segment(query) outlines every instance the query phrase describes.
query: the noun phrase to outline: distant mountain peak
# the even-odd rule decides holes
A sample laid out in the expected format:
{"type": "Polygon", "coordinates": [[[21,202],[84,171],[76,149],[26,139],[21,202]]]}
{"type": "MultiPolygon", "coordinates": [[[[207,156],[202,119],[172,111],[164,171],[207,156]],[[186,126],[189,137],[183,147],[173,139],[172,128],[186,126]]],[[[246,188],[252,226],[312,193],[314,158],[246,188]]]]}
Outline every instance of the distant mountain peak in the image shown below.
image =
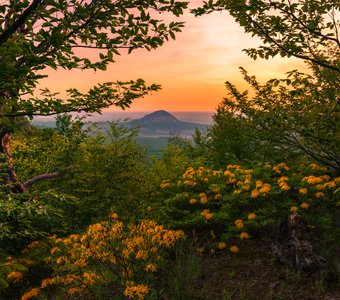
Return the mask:
{"type": "Polygon", "coordinates": [[[191,136],[196,128],[201,129],[206,129],[207,125],[192,123],[184,122],[179,120],[167,111],[163,110],[159,110],[146,115],[142,118],[133,120],[129,122],[125,123],[125,126],[132,128],[138,128],[140,136],[169,136],[172,134],[176,134],[186,136],[191,136]]]}
{"type": "Polygon", "coordinates": [[[144,122],[154,123],[171,122],[176,123],[180,121],[168,112],[164,110],[159,110],[154,112],[153,112],[144,116],[144,117],[140,119],[140,121],[144,122]]]}

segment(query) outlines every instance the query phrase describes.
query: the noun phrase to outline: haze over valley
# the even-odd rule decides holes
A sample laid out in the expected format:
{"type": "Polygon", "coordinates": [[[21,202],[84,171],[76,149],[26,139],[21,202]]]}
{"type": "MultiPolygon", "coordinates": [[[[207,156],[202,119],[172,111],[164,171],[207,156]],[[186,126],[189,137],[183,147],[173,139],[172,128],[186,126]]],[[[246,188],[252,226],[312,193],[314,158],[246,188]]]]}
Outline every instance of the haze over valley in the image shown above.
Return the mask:
{"type": "MultiPolygon", "coordinates": [[[[206,130],[212,123],[212,112],[173,112],[171,113],[164,110],[159,110],[157,111],[147,113],[143,112],[131,112],[127,111],[115,112],[104,112],[100,115],[96,114],[87,118],[87,120],[97,124],[98,127],[105,135],[110,125],[109,121],[114,121],[128,128],[138,130],[138,134],[135,138],[139,145],[146,148],[147,152],[153,155],[160,156],[162,151],[166,146],[170,137],[175,136],[191,139],[196,129],[201,130],[206,130]]],[[[56,124],[55,119],[51,117],[37,118],[33,120],[32,124],[40,128],[54,128],[56,124]]]]}

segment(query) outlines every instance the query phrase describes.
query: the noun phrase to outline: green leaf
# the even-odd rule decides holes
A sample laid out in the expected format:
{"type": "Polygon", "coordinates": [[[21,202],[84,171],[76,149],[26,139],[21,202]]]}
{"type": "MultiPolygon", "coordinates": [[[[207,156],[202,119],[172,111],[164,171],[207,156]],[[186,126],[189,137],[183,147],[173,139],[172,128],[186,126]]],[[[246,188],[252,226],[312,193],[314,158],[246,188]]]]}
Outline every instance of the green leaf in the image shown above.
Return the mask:
{"type": "Polygon", "coordinates": [[[27,269],[24,265],[17,263],[13,263],[12,266],[13,268],[19,271],[27,271],[27,269]]]}
{"type": "Polygon", "coordinates": [[[0,278],[0,288],[7,288],[9,285],[7,281],[6,281],[2,278],[0,278]]]}

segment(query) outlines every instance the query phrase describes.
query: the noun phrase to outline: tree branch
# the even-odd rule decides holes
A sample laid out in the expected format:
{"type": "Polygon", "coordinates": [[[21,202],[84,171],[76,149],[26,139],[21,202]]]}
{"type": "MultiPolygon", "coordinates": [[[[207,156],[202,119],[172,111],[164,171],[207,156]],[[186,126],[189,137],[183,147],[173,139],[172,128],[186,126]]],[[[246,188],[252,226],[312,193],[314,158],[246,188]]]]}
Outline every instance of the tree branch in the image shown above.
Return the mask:
{"type": "Polygon", "coordinates": [[[23,185],[26,189],[29,189],[33,184],[38,182],[41,181],[58,177],[60,174],[60,172],[53,172],[55,173],[51,173],[43,174],[39,175],[25,182],[23,185]]]}
{"type": "Polygon", "coordinates": [[[81,108],[77,109],[72,109],[60,111],[56,112],[56,111],[48,113],[41,113],[37,112],[31,113],[20,112],[13,114],[0,114],[0,118],[3,117],[17,117],[28,116],[26,117],[35,116],[50,116],[60,114],[76,112],[87,112],[91,109],[89,108],[81,108]]]}
{"type": "Polygon", "coordinates": [[[34,177],[26,181],[23,185],[26,189],[29,189],[32,185],[36,183],[44,180],[56,178],[62,175],[67,170],[73,169],[72,168],[72,166],[69,167],[62,171],[59,171],[51,173],[42,174],[34,177]]]}
{"type": "Polygon", "coordinates": [[[130,49],[133,47],[129,46],[116,46],[112,47],[108,46],[94,46],[88,45],[90,46],[84,45],[74,45],[69,47],[74,48],[82,48],[95,49],[104,50],[109,49],[107,50],[112,49],[130,49]]]}
{"type": "Polygon", "coordinates": [[[27,19],[31,14],[43,1],[44,0],[33,0],[32,4],[26,8],[26,9],[14,23],[5,30],[0,36],[0,45],[7,41],[25,22],[27,19]]]}
{"type": "Polygon", "coordinates": [[[340,69],[334,66],[322,61],[318,59],[312,58],[306,55],[299,54],[292,51],[291,51],[283,46],[277,41],[273,38],[270,35],[266,30],[261,27],[259,23],[255,21],[248,15],[246,15],[249,22],[253,24],[257,29],[259,31],[264,35],[266,39],[267,39],[271,42],[281,50],[287,54],[291,56],[312,62],[321,66],[335,71],[339,73],[340,73],[340,69]]]}
{"type": "MultiPolygon", "coordinates": [[[[316,31],[309,27],[296,16],[293,11],[291,6],[291,2],[289,0],[289,11],[282,8],[278,6],[274,2],[270,1],[270,2],[275,9],[278,9],[289,16],[290,16],[297,22],[305,29],[316,36],[321,37],[327,40],[330,40],[336,43],[337,43],[338,47],[340,47],[340,43],[338,39],[322,34],[321,30],[320,32],[316,31]]],[[[335,29],[337,28],[335,24],[335,29]]]]}

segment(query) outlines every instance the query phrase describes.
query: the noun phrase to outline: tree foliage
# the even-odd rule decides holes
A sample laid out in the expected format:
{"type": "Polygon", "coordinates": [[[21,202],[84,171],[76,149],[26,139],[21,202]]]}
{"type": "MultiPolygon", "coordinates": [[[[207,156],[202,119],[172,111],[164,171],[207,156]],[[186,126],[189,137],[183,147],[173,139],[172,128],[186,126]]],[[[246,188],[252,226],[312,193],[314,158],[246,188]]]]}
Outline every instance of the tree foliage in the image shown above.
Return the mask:
{"type": "Polygon", "coordinates": [[[42,90],[39,97],[26,97],[32,95],[39,80],[45,77],[44,71],[48,68],[81,69],[105,70],[108,63],[114,62],[114,56],[119,55],[125,49],[130,52],[138,48],[154,49],[163,44],[170,37],[175,39],[175,33],[180,31],[183,22],[173,22],[166,24],[154,17],[155,13],[169,12],[176,16],[180,16],[186,6],[186,2],[170,1],[138,1],[129,0],[113,1],[109,0],[99,1],[67,0],[57,1],[32,0],[34,1],[7,1],[0,5],[0,51],[1,55],[0,64],[0,90],[1,120],[2,124],[6,123],[6,117],[41,114],[46,115],[72,111],[86,111],[93,112],[114,104],[123,108],[129,106],[132,100],[150,91],[159,89],[158,85],[146,86],[143,80],[127,82],[112,82],[100,84],[91,89],[86,94],[74,89],[68,89],[68,98],[62,100],[57,94],[46,89],[42,90]],[[80,48],[95,49],[97,54],[97,60],[92,60],[78,52],[80,48]]]}
{"type": "Polygon", "coordinates": [[[251,97],[246,93],[239,93],[231,83],[227,82],[228,91],[232,100],[226,98],[222,103],[225,109],[233,111],[241,111],[247,119],[252,121],[257,129],[263,132],[272,143],[297,150],[308,155],[318,162],[328,166],[336,172],[340,171],[339,136],[339,122],[340,118],[339,103],[339,96],[334,86],[339,81],[339,76],[330,76],[329,71],[315,72],[313,77],[296,71],[290,72],[287,79],[273,79],[263,85],[259,84],[254,76],[249,76],[246,71],[242,69],[245,80],[249,83],[255,92],[255,96],[251,97]]]}
{"type": "MultiPolygon", "coordinates": [[[[58,93],[45,88],[38,92],[36,90],[39,80],[46,77],[46,69],[80,69],[105,70],[107,65],[114,61],[115,56],[141,48],[149,50],[157,48],[170,38],[175,38],[175,33],[180,32],[184,22],[164,22],[157,17],[157,13],[169,13],[178,18],[187,6],[187,2],[158,0],[153,1],[123,0],[114,1],[108,0],[99,1],[95,0],[35,0],[15,1],[9,0],[0,3],[0,164],[1,168],[0,184],[6,193],[27,193],[33,182],[58,176],[59,172],[44,174],[29,181],[29,187],[18,178],[12,159],[11,142],[12,133],[21,128],[26,116],[31,118],[37,115],[51,115],[69,112],[99,112],[104,108],[114,105],[124,109],[130,105],[132,101],[160,88],[158,84],[147,86],[142,78],[126,82],[117,81],[98,84],[85,93],[73,88],[68,89],[66,98],[62,99],[58,93]],[[94,50],[98,59],[90,59],[78,49],[94,50]]],[[[28,201],[32,198],[19,197],[24,201],[28,201]]]]}
{"type": "Polygon", "coordinates": [[[258,37],[263,41],[263,45],[257,48],[252,48],[244,50],[248,55],[254,59],[258,57],[267,59],[276,55],[287,56],[293,56],[334,71],[340,74],[340,67],[339,56],[340,52],[339,21],[338,19],[340,6],[338,1],[334,0],[328,0],[324,1],[316,0],[311,1],[307,0],[300,1],[288,0],[218,0],[204,2],[203,6],[194,10],[195,15],[200,15],[218,10],[227,10],[244,29],[246,32],[258,37]]]}
{"type": "Polygon", "coordinates": [[[280,161],[282,161],[282,153],[275,143],[261,133],[256,127],[250,118],[238,114],[236,109],[232,108],[227,105],[227,99],[219,105],[216,112],[213,116],[213,124],[209,130],[209,142],[212,148],[212,153],[214,157],[219,163],[222,166],[229,163],[251,162],[258,161],[269,161],[280,155],[280,161]]]}
{"type": "MultiPolygon", "coordinates": [[[[255,130],[259,130],[270,140],[308,155],[317,161],[333,169],[336,173],[340,173],[339,127],[339,96],[337,92],[340,88],[340,68],[339,11],[340,7],[338,1],[261,1],[257,0],[245,1],[226,0],[205,2],[204,6],[193,11],[198,15],[224,9],[228,10],[238,23],[249,33],[260,38],[263,43],[260,47],[245,50],[248,55],[254,59],[258,57],[267,59],[276,55],[296,57],[306,62],[310,70],[309,75],[295,70],[288,73],[286,79],[273,79],[264,84],[260,84],[255,77],[247,74],[246,70],[241,69],[245,79],[255,93],[255,96],[250,96],[247,91],[241,92],[228,80],[226,84],[229,96],[222,103],[223,110],[234,114],[233,118],[252,123],[255,130]]],[[[222,110],[217,115],[223,120],[222,110]]],[[[230,120],[225,117],[224,124],[230,120]]],[[[215,124],[215,128],[222,127],[215,124]]]]}

